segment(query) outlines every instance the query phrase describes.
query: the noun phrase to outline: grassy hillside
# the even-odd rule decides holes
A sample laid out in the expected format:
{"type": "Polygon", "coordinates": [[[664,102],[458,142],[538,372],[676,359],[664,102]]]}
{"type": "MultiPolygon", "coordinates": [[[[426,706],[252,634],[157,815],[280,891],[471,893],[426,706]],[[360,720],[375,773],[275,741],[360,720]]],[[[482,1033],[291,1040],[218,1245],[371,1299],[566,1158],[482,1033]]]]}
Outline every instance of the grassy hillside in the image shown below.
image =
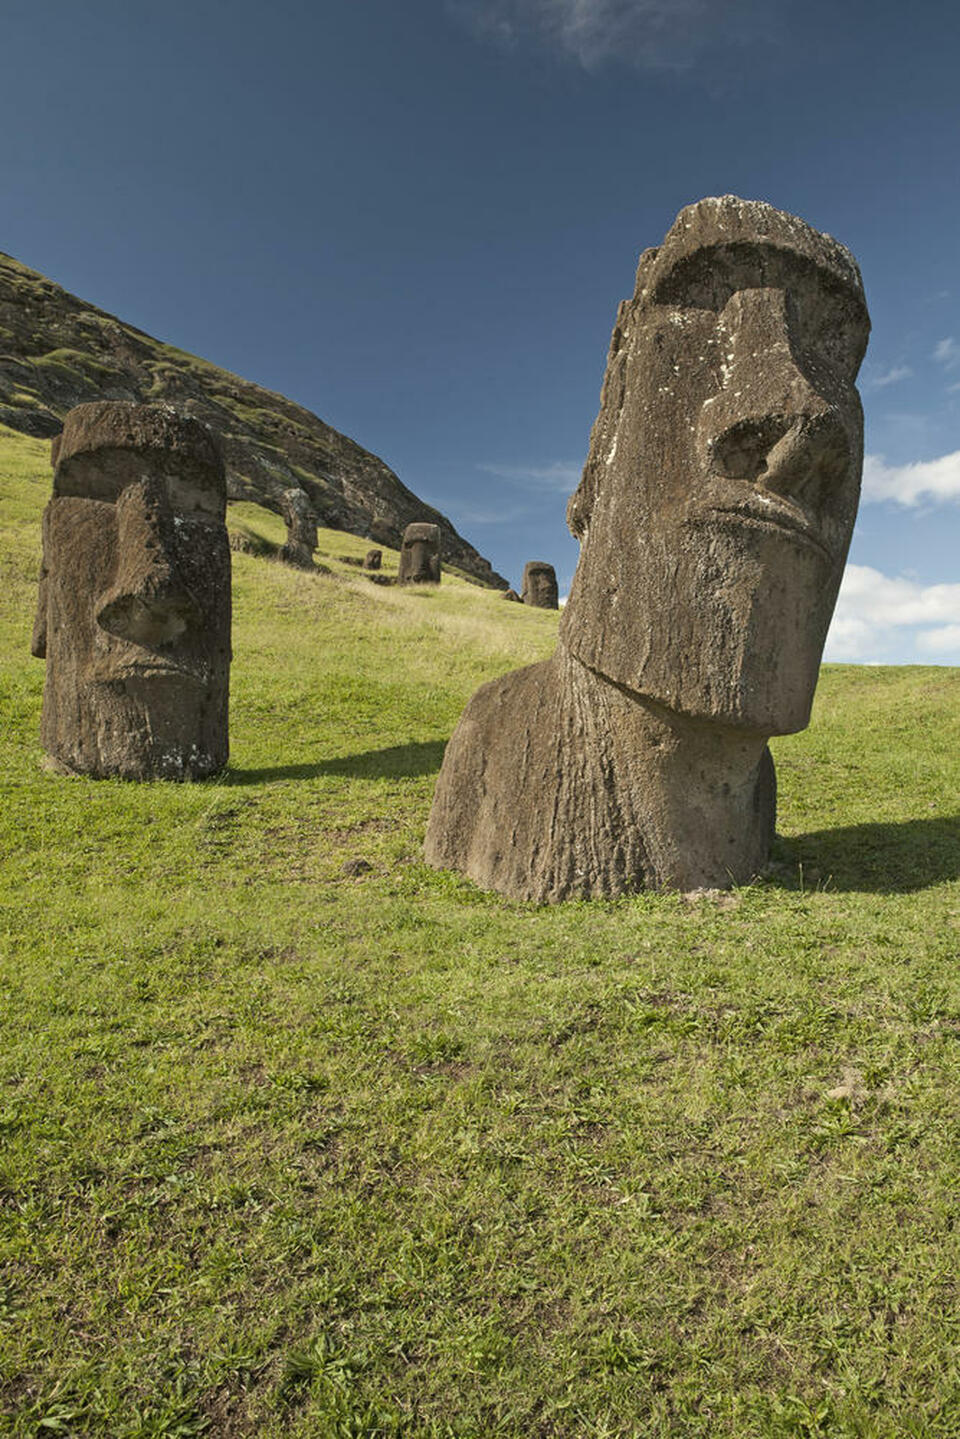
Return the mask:
{"type": "MultiPolygon", "coordinates": [[[[193,786],[98,783],[44,773],[36,737],[44,666],[28,656],[41,509],[50,487],[45,444],[0,430],[0,906],[0,1433],[112,1436],[636,1436],[960,1436],[957,1297],[960,1062],[960,671],[826,668],[809,732],[777,743],[782,867],[766,882],[693,902],[668,895],[540,909],[499,899],[422,865],[419,851],[441,749],[467,697],[481,680],[551,651],[556,620],[449,577],[437,592],[377,588],[341,561],[365,542],[325,531],[330,577],[303,575],[251,554],[236,554],[231,768],[221,779],[193,786]]],[[[230,526],[279,542],[281,523],[256,508],[231,510],[230,526]]]]}

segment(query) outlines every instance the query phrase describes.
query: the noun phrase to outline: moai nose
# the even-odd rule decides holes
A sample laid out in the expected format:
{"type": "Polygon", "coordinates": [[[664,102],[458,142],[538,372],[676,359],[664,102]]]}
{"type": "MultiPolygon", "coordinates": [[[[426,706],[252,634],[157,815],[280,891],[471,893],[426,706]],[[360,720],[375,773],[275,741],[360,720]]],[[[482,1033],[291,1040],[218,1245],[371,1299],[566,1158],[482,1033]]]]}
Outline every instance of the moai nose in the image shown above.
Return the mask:
{"type": "Polygon", "coordinates": [[[162,482],[150,476],[125,487],[116,503],[118,567],[113,583],[102,598],[97,613],[97,623],[107,631],[140,644],[159,646],[175,641],[200,618],[199,608],[177,569],[173,519],[162,482]]]}
{"type": "Polygon", "coordinates": [[[723,361],[723,389],[703,407],[698,428],[710,471],[787,497],[816,496],[822,488],[845,474],[849,461],[849,439],[836,406],[826,399],[798,362],[792,348],[786,295],[780,290],[738,291],[721,315],[721,328],[729,333],[728,349],[723,361]]]}

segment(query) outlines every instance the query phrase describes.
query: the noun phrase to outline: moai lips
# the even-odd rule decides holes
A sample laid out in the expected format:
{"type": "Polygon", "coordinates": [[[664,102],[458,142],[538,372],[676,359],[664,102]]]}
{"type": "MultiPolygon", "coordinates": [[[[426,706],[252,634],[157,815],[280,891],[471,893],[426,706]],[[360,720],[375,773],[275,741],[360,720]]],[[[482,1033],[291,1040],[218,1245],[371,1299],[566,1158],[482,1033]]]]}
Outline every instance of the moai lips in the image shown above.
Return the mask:
{"type": "Polygon", "coordinates": [[[417,522],[409,524],[404,531],[400,556],[398,575],[398,584],[423,583],[439,584],[441,579],[440,544],[440,530],[437,524],[417,522]]]}
{"type": "Polygon", "coordinates": [[[70,412],[55,446],[54,492],[43,519],[43,564],[32,650],[47,663],[41,730],[42,744],[55,768],[99,777],[192,779],[215,772],[226,763],[230,650],[230,555],[225,524],[226,489],[222,458],[206,426],[167,407],[108,401],[81,406],[70,412]]]}
{"type": "Polygon", "coordinates": [[[805,727],[853,527],[862,469],[862,411],[854,383],[870,330],[859,270],[843,245],[769,205],[727,197],[702,201],[682,211],[660,247],[642,254],[634,297],[619,307],[597,419],[581,484],[568,505],[568,524],[583,545],[554,658],[486,685],[471,700],[447,749],[427,833],[426,858],[516,898],[544,900],[619,894],[646,887],[711,888],[747,881],[764,866],[775,826],[775,778],[766,738],[805,727]]]}

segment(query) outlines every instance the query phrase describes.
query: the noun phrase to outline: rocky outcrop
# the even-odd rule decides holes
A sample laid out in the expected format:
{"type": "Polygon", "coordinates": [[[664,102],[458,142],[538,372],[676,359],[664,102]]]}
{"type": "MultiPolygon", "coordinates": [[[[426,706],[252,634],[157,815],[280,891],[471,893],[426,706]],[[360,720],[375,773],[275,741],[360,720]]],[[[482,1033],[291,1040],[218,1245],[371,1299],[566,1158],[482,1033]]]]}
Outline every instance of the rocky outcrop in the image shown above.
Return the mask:
{"type": "Polygon", "coordinates": [[[36,272],[0,252],[0,423],[39,437],[58,435],[67,412],[78,404],[98,400],[163,401],[204,421],[219,436],[227,468],[228,498],[255,501],[280,514],[283,491],[302,488],[321,526],[345,530],[399,550],[406,526],[427,522],[441,527],[443,560],[484,584],[503,590],[508,584],[442,514],[419,500],[384,462],[294,402],[158,340],[73,295],[36,272]]]}

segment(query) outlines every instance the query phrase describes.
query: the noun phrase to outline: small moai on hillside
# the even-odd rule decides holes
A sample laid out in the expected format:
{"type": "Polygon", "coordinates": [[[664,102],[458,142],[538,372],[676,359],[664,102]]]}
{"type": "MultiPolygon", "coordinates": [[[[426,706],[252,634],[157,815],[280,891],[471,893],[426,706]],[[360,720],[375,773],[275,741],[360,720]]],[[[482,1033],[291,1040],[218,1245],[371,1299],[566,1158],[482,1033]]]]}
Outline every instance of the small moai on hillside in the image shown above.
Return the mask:
{"type": "Polygon", "coordinates": [[[524,569],[522,591],[522,602],[529,606],[556,610],[559,606],[558,586],[554,567],[546,562],[532,561],[527,563],[524,569]]]}
{"type": "Polygon", "coordinates": [[[287,527],[287,539],[280,551],[280,559],[287,564],[300,569],[311,570],[315,568],[313,557],[318,542],[316,517],[308,496],[302,488],[292,487],[283,491],[280,500],[281,513],[287,527]]]}
{"type": "Polygon", "coordinates": [[[508,588],[500,593],[501,599],[511,602],[520,603],[521,601],[520,595],[512,588],[508,588]]]}
{"type": "Polygon", "coordinates": [[[362,567],[366,571],[380,571],[382,563],[382,550],[378,549],[369,549],[364,557],[362,567]]]}
{"type": "Polygon", "coordinates": [[[52,448],[55,464],[53,495],[43,515],[43,555],[32,654],[47,661],[40,736],[51,766],[64,772],[139,780],[200,778],[220,770],[227,761],[231,610],[230,551],[225,523],[226,485],[222,456],[208,428],[166,405],[108,401],[82,405],[70,411],[52,448]]]}
{"type": "Polygon", "coordinates": [[[553,658],[487,683],[471,699],[446,749],[426,836],[426,859],[510,896],[539,902],[615,895],[644,888],[721,888],[748,881],[764,868],[774,832],[776,782],[767,737],[805,728],[856,514],[862,464],[862,411],[855,383],[870,329],[861,280],[854,257],[839,242],[772,206],[727,196],[683,209],[662,244],[640,257],[634,296],[619,308],[589,457],[566,518],[582,549],[553,658]]]}
{"type": "Polygon", "coordinates": [[[440,530],[438,524],[426,523],[410,523],[404,531],[399,563],[398,584],[424,583],[439,584],[441,579],[440,530]]]}

